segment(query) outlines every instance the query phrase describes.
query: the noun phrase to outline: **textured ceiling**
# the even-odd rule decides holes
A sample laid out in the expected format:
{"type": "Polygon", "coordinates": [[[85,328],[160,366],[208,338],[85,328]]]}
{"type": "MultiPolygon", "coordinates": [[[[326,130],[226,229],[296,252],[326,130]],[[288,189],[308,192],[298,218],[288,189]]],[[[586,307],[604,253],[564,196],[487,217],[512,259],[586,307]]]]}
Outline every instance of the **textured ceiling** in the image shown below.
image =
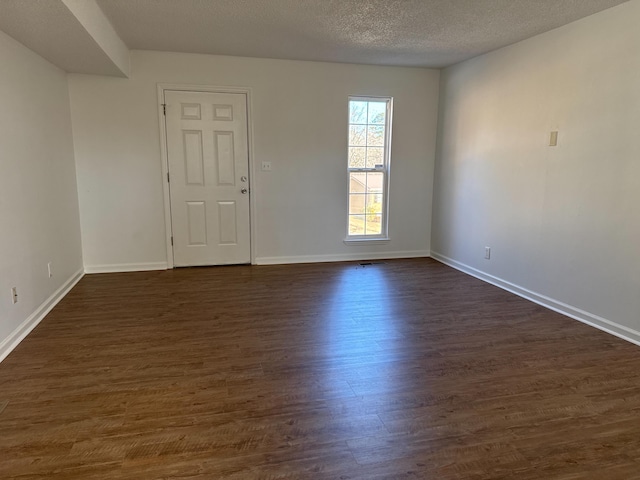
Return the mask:
{"type": "Polygon", "coordinates": [[[63,2],[56,0],[0,0],[0,29],[26,46],[62,69],[69,72],[109,75],[122,75],[121,71],[112,61],[63,2]]]}
{"type": "MultiPolygon", "coordinates": [[[[105,25],[111,24],[129,49],[151,50],[384,65],[443,67],[538,34],[621,3],[626,0],[97,0],[99,6],[106,16],[105,25]]],[[[116,75],[123,73],[90,34],[91,25],[83,25],[64,3],[79,5],[96,0],[0,0],[0,29],[64,70],[71,72],[116,75]]]]}
{"type": "Polygon", "coordinates": [[[97,0],[100,6],[129,48],[138,49],[355,63],[433,67],[446,66],[535,35],[624,2],[626,0],[97,0]]]}

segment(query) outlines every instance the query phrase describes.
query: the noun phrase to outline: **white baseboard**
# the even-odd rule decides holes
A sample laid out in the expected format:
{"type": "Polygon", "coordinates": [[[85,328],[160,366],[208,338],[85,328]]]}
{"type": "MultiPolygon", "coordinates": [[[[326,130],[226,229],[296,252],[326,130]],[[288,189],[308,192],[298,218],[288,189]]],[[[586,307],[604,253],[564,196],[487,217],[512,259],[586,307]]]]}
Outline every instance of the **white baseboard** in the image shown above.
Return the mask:
{"type": "Polygon", "coordinates": [[[429,251],[419,251],[382,252],[370,253],[354,253],[342,254],[320,255],[296,256],[266,257],[258,257],[254,260],[256,265],[274,265],[279,264],[310,263],[337,262],[349,261],[370,260],[405,258],[430,257],[429,251]]]}
{"type": "Polygon", "coordinates": [[[81,269],[74,274],[46,300],[4,340],[0,344],[0,363],[4,360],[17,346],[45,317],[74,286],[81,280],[85,272],[81,269]]]}
{"type": "Polygon", "coordinates": [[[131,272],[144,271],[165,270],[169,268],[167,262],[156,262],[154,263],[124,264],[94,265],[85,265],[84,270],[85,274],[108,273],[114,273],[131,272]]]}
{"type": "Polygon", "coordinates": [[[637,345],[640,345],[640,332],[625,326],[560,301],[532,291],[469,266],[436,252],[431,252],[431,257],[451,267],[517,295],[540,305],[618,337],[637,345]]]}

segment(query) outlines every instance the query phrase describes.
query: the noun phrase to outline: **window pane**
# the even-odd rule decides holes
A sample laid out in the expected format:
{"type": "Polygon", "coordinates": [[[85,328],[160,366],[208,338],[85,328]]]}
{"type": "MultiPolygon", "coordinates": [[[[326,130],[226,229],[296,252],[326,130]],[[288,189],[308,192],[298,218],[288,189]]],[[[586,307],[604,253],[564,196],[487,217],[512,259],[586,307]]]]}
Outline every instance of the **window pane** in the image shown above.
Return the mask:
{"type": "Polygon", "coordinates": [[[350,173],[349,192],[352,193],[366,193],[366,173],[350,173]]]}
{"type": "MultiPolygon", "coordinates": [[[[382,214],[382,194],[366,194],[366,214],[382,214]]],[[[365,213],[363,212],[349,212],[352,213],[365,213]]]]}
{"type": "Polygon", "coordinates": [[[349,147],[349,168],[364,168],[365,164],[366,148],[364,147],[349,147]]]}
{"type": "Polygon", "coordinates": [[[350,108],[350,112],[349,123],[354,124],[367,124],[367,101],[349,101],[350,108]]]}
{"type": "Polygon", "coordinates": [[[382,230],[382,216],[379,214],[372,215],[366,215],[366,224],[365,235],[377,235],[381,234],[382,230]]]}
{"type": "Polygon", "coordinates": [[[374,172],[366,173],[367,177],[366,189],[367,193],[383,193],[383,184],[384,180],[383,173],[374,172]]]}
{"type": "Polygon", "coordinates": [[[384,125],[380,126],[381,125],[369,125],[367,128],[367,146],[384,146],[384,125]]]}
{"type": "MultiPolygon", "coordinates": [[[[351,194],[349,197],[349,214],[365,214],[365,200],[368,195],[362,194],[351,194]]],[[[369,212],[367,208],[367,213],[378,213],[376,212],[369,212]]]]}
{"type": "Polygon", "coordinates": [[[349,146],[366,146],[366,133],[367,127],[364,125],[350,125],[349,142],[349,146]]]}
{"type": "Polygon", "coordinates": [[[349,235],[365,235],[365,215],[349,215],[349,235]]]}
{"type": "Polygon", "coordinates": [[[384,147],[367,147],[367,151],[366,168],[376,168],[377,165],[384,165],[384,147]]]}
{"type": "Polygon", "coordinates": [[[348,163],[349,170],[348,235],[358,237],[386,235],[386,217],[388,200],[385,193],[388,169],[388,149],[387,141],[390,117],[386,115],[391,107],[391,99],[384,98],[352,97],[349,100],[348,163]]]}
{"type": "Polygon", "coordinates": [[[386,118],[386,102],[368,102],[368,123],[373,124],[380,124],[384,125],[386,118]]]}

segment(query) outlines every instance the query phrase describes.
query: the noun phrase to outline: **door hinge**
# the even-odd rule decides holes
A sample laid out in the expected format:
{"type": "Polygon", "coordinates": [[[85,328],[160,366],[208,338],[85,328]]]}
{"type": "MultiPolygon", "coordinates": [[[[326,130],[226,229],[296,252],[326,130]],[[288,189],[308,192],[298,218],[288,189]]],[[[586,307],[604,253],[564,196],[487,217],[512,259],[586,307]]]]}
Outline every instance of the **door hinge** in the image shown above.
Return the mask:
{"type": "Polygon", "coordinates": [[[167,181],[169,184],[170,180],[170,174],[171,173],[167,172],[167,181]]]}
{"type": "Polygon", "coordinates": [[[171,244],[173,247],[174,244],[174,240],[172,235],[171,237],[171,244]]]}
{"type": "Polygon", "coordinates": [[[164,103],[162,104],[161,104],[163,108],[163,113],[166,117],[166,104],[164,103]]]}

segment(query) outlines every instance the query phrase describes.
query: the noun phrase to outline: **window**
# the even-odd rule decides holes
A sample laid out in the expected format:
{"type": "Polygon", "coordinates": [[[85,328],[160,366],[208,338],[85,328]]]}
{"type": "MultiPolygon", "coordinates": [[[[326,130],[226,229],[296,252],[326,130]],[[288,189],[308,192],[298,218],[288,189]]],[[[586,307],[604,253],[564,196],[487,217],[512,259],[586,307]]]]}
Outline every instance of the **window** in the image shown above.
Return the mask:
{"type": "Polygon", "coordinates": [[[388,223],[388,185],[390,153],[392,98],[364,97],[349,97],[348,174],[349,196],[347,240],[363,240],[386,239],[388,235],[387,227],[388,223]]]}

